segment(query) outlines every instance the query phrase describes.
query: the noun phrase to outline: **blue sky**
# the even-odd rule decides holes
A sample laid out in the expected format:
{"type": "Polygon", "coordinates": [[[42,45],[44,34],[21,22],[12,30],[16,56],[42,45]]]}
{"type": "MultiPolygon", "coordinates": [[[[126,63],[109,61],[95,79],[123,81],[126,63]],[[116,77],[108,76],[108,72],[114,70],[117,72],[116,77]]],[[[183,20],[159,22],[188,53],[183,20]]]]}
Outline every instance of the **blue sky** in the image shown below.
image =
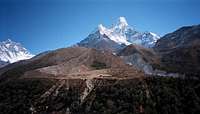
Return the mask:
{"type": "Polygon", "coordinates": [[[151,31],[156,33],[162,36],[167,33],[171,32],[182,26],[200,24],[200,2],[197,0],[0,0],[0,42],[9,38],[14,41],[22,43],[31,53],[37,54],[44,51],[69,46],[76,43],[83,39],[101,23],[107,27],[113,23],[117,22],[118,17],[123,16],[127,18],[128,24],[132,26],[141,31],[151,31]]]}

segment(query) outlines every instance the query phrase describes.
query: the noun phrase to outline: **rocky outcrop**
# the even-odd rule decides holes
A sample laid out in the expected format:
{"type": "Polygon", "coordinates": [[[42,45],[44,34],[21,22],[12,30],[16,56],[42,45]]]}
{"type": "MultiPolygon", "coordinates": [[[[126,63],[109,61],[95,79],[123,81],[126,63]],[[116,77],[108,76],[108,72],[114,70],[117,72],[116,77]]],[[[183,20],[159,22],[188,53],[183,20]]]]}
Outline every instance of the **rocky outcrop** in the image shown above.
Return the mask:
{"type": "Polygon", "coordinates": [[[94,83],[93,85],[92,79],[86,79],[85,84],[86,82],[86,87],[83,92],[80,98],[81,102],[82,103],[83,103],[85,99],[90,93],[94,88],[94,83]]]}

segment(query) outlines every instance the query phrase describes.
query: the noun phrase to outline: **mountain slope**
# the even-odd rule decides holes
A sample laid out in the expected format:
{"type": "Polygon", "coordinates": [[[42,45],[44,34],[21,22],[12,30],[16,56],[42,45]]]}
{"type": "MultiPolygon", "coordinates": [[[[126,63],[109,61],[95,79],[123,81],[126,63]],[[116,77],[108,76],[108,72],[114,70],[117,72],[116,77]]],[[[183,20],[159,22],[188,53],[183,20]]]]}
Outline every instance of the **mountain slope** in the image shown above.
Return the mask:
{"type": "Polygon", "coordinates": [[[86,38],[76,45],[80,46],[93,48],[103,50],[108,50],[108,49],[114,52],[116,52],[128,45],[132,44],[136,44],[141,45],[146,47],[150,47],[154,46],[155,42],[159,39],[159,36],[154,33],[150,32],[141,32],[137,31],[130,26],[128,24],[125,18],[124,17],[120,17],[118,20],[117,24],[109,28],[104,27],[102,24],[99,25],[97,30],[93,33],[92,33],[86,38]]]}
{"type": "Polygon", "coordinates": [[[108,51],[112,52],[116,52],[121,49],[125,47],[125,45],[124,44],[120,45],[112,40],[108,38],[108,36],[104,34],[103,36],[98,30],[96,33],[92,34],[90,34],[87,38],[83,40],[79,43],[78,42],[78,46],[90,48],[94,48],[95,49],[108,51]]]}
{"type": "Polygon", "coordinates": [[[183,27],[174,32],[168,34],[161,38],[156,44],[154,48],[161,56],[161,66],[159,66],[169,72],[177,72],[188,75],[189,76],[199,76],[200,72],[200,25],[194,25],[196,26],[191,26],[183,27]]]}
{"type": "MultiPolygon", "coordinates": [[[[117,69],[125,70],[127,75],[128,74],[130,73],[130,75],[135,74],[136,77],[142,75],[143,75],[143,73],[127,65],[118,57],[108,52],[104,52],[98,51],[94,49],[91,49],[79,47],[72,47],[70,48],[66,48],[60,49],[50,52],[39,55],[29,60],[18,62],[14,64],[9,65],[0,70],[1,77],[0,79],[5,81],[6,80],[14,79],[20,77],[24,74],[27,74],[24,76],[28,78],[36,76],[43,78],[47,76],[53,77],[66,76],[66,77],[71,74],[76,73],[82,74],[85,72],[96,70],[101,69],[108,69],[104,72],[109,74],[112,73],[117,69]]],[[[95,75],[98,76],[100,75],[95,75]]]]}
{"type": "Polygon", "coordinates": [[[196,45],[198,45],[200,41],[200,25],[195,25],[193,26],[188,26],[182,27],[179,29],[162,37],[162,38],[157,41],[157,43],[156,43],[154,48],[160,52],[164,52],[179,48],[184,47],[188,47],[196,45]]]}
{"type": "MultiPolygon", "coordinates": [[[[41,112],[44,105],[40,106],[42,104],[46,102],[47,98],[51,96],[51,94],[55,96],[55,99],[60,94],[59,90],[65,87],[68,92],[68,88],[74,89],[69,94],[75,94],[75,96],[80,103],[84,103],[87,98],[94,89],[94,87],[103,85],[103,83],[109,83],[109,80],[116,80],[133,79],[137,78],[141,79],[144,77],[144,73],[126,64],[117,56],[105,51],[100,51],[95,49],[91,49],[82,47],[70,47],[44,53],[36,56],[31,59],[17,62],[6,66],[0,69],[0,87],[2,87],[1,92],[6,92],[7,90],[12,91],[11,83],[15,85],[14,88],[17,87],[17,92],[20,87],[24,86],[23,92],[21,93],[16,93],[16,97],[15,100],[19,102],[17,105],[8,99],[2,101],[0,98],[1,106],[0,111],[5,111],[1,108],[9,104],[12,108],[20,105],[26,113],[32,111],[41,112]],[[25,96],[24,91],[30,94],[29,98],[25,97],[19,100],[20,96],[25,96]],[[22,103],[27,102],[27,99],[31,101],[27,104],[22,106],[21,105],[22,103]],[[39,86],[39,89],[30,86],[36,84],[35,86],[39,86]],[[31,87],[35,93],[29,93],[31,87]],[[78,90],[78,92],[75,91],[78,90]],[[108,80],[108,81],[103,80],[108,80]]],[[[9,107],[4,110],[10,110],[12,114],[14,109],[10,109],[10,107],[9,107]]],[[[15,109],[17,112],[21,111],[21,107],[20,109],[15,109]]],[[[75,99],[71,100],[74,102],[75,99]]]]}
{"type": "Polygon", "coordinates": [[[138,45],[130,45],[126,47],[117,54],[119,56],[128,64],[130,64],[134,66],[139,69],[143,70],[146,74],[153,74],[153,70],[152,65],[157,64],[159,64],[159,56],[155,53],[153,49],[146,48],[138,45]]]}
{"type": "Polygon", "coordinates": [[[19,43],[14,42],[9,39],[8,40],[1,42],[0,43],[0,61],[4,62],[5,63],[13,63],[21,60],[28,59],[32,58],[34,55],[33,55],[19,43]]]}
{"type": "MultiPolygon", "coordinates": [[[[70,47],[47,52],[38,55],[28,60],[20,61],[6,66],[2,69],[8,69],[3,71],[0,68],[0,112],[11,114],[15,113],[24,114],[41,114],[45,113],[50,114],[86,114],[109,113],[126,113],[124,114],[133,113],[137,114],[148,113],[162,113],[166,114],[171,113],[181,114],[198,113],[200,105],[199,102],[199,80],[188,80],[165,77],[145,77],[143,73],[130,66],[125,64],[119,57],[105,51],[100,51],[95,49],[91,49],[80,47],[70,47]]],[[[146,50],[141,47],[132,46],[127,49],[120,55],[127,56],[135,52],[143,54],[146,50]],[[133,51],[129,51],[129,48],[133,49],[133,51]]],[[[148,55],[152,56],[147,50],[144,57],[148,55]]]]}

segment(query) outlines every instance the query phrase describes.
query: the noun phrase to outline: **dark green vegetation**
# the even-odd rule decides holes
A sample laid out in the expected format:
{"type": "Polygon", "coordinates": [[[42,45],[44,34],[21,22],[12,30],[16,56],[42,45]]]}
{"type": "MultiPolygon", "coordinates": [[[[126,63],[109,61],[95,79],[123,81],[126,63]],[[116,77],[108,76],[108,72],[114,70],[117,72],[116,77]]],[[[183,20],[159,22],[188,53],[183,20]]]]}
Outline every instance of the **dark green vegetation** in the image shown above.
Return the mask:
{"type": "Polygon", "coordinates": [[[97,70],[102,69],[108,68],[106,67],[108,66],[104,63],[98,61],[94,61],[91,66],[92,67],[97,70]]]}
{"type": "Polygon", "coordinates": [[[50,81],[44,80],[24,80],[19,79],[11,81],[0,85],[0,114],[27,114],[31,113],[30,110],[31,104],[33,104],[34,100],[35,99],[37,98],[47,90],[47,89],[51,87],[51,85],[55,82],[48,80],[50,81]]]}
{"type": "MultiPolygon", "coordinates": [[[[95,97],[93,101],[87,101],[92,103],[90,110],[83,110],[87,112],[85,113],[94,114],[149,114],[200,114],[200,80],[185,80],[169,78],[148,78],[143,81],[136,80],[122,81],[116,84],[108,86],[98,87],[94,93],[95,97]]],[[[83,109],[87,109],[89,103],[87,103],[83,109]]]]}
{"type": "Polygon", "coordinates": [[[79,88],[73,87],[68,88],[65,86],[63,86],[63,87],[59,89],[59,91],[57,95],[54,93],[44,98],[41,98],[35,99],[35,103],[33,105],[38,113],[43,114],[49,114],[55,112],[61,114],[65,114],[66,111],[70,109],[73,112],[77,112],[78,106],[79,108],[80,100],[80,92],[79,88]]]}
{"type": "Polygon", "coordinates": [[[191,46],[191,47],[176,49],[176,50],[172,52],[167,54],[168,55],[163,55],[162,62],[167,71],[172,72],[178,72],[182,74],[185,74],[189,76],[193,76],[200,77],[200,66],[199,68],[200,60],[200,46],[191,46]]]}
{"type": "MultiPolygon", "coordinates": [[[[62,114],[69,110],[73,114],[200,114],[200,80],[184,79],[173,78],[155,77],[148,77],[150,78],[141,79],[123,80],[119,81],[115,80],[110,80],[109,84],[105,83],[99,86],[95,87],[90,94],[86,98],[84,103],[80,103],[80,87],[72,87],[68,88],[64,86],[60,88],[57,95],[53,94],[46,97],[41,99],[41,96],[56,82],[48,80],[19,79],[14,81],[5,83],[0,85],[0,114],[31,114],[30,107],[33,106],[37,110],[37,114],[50,114],[56,111],[58,114],[62,114]]],[[[108,82],[108,80],[103,80],[103,82],[108,82]]]]}

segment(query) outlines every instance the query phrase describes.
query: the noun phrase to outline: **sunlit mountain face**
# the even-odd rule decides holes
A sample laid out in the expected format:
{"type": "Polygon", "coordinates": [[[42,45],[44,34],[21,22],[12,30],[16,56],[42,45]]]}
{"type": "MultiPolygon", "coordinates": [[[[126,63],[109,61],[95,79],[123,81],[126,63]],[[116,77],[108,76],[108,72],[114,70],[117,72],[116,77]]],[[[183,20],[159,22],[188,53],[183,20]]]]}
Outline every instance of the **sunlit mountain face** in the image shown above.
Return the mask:
{"type": "Polygon", "coordinates": [[[2,64],[3,67],[5,64],[17,62],[18,61],[32,58],[34,55],[32,54],[25,48],[19,43],[17,43],[8,39],[8,40],[0,42],[0,60],[2,64]]]}
{"type": "Polygon", "coordinates": [[[154,46],[156,41],[160,38],[159,36],[154,33],[150,32],[140,32],[138,31],[134,28],[129,25],[128,24],[125,18],[126,17],[119,17],[117,23],[112,26],[108,28],[105,27],[101,24],[98,25],[98,29],[94,32],[88,35],[88,37],[83,40],[79,43],[77,44],[80,46],[94,48],[102,50],[107,50],[116,52],[128,45],[133,44],[140,45],[149,48],[154,46]]]}

